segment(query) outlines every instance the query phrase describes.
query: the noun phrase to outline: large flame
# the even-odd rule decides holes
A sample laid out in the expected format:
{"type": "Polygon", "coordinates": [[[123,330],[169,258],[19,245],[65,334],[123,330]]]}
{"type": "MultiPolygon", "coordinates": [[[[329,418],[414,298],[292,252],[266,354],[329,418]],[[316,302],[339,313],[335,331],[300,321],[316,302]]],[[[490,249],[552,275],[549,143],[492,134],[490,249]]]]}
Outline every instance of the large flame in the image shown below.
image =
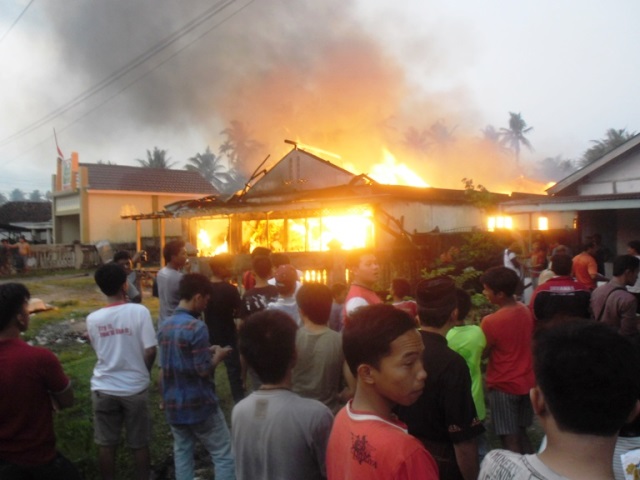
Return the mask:
{"type": "Polygon", "coordinates": [[[281,251],[299,252],[306,251],[327,251],[333,249],[342,249],[346,250],[369,247],[373,245],[374,234],[373,215],[371,210],[364,208],[351,208],[353,209],[335,211],[326,209],[318,216],[312,216],[300,218],[271,218],[267,220],[258,220],[244,221],[242,228],[242,239],[244,250],[252,251],[256,246],[265,246],[276,252],[281,251]]]}
{"type": "Polygon", "coordinates": [[[375,180],[381,183],[386,184],[403,185],[419,187],[431,187],[419,175],[403,163],[398,163],[393,154],[386,149],[383,149],[383,161],[372,166],[368,175],[375,180]]]}

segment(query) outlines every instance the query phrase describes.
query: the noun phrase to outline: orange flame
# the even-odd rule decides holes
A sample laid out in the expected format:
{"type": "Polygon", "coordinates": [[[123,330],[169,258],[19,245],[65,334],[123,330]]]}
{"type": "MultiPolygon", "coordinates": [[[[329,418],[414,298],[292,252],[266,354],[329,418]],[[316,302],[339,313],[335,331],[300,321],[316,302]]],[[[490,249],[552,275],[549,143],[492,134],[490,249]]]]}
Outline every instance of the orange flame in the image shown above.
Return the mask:
{"type": "Polygon", "coordinates": [[[375,180],[383,184],[402,185],[420,187],[431,187],[421,177],[404,163],[399,163],[391,152],[383,148],[383,161],[372,166],[368,175],[375,180]]]}

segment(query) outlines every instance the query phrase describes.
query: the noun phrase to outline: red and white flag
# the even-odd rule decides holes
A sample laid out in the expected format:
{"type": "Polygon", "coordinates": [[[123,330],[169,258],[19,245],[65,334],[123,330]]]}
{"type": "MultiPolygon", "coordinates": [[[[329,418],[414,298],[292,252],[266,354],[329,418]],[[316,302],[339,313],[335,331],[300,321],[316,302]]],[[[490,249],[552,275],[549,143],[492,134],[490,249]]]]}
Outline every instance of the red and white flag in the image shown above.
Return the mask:
{"type": "Polygon", "coordinates": [[[64,155],[61,150],[58,144],[57,136],[56,133],[55,128],[53,129],[54,133],[54,137],[56,145],[57,152],[58,154],[58,158],[63,159],[64,159],[64,155]]]}

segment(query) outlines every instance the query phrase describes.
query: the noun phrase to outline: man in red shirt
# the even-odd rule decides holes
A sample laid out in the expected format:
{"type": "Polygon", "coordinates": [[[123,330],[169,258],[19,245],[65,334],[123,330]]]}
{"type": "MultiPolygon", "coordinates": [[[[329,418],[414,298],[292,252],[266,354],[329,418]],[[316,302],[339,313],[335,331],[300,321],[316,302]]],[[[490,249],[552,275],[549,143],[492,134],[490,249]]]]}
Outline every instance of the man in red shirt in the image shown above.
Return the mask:
{"type": "Polygon", "coordinates": [[[380,267],[376,257],[371,251],[354,251],[349,254],[346,265],[350,272],[351,284],[345,302],[345,318],[347,321],[356,309],[363,306],[382,303],[382,301],[373,289],[380,278],[380,267]]]}
{"type": "Polygon", "coordinates": [[[583,246],[583,252],[573,257],[573,264],[572,273],[578,282],[580,282],[587,286],[591,290],[595,289],[597,285],[596,280],[606,280],[606,278],[598,274],[598,268],[595,256],[597,249],[596,243],[591,242],[583,246]]]}
{"type": "Polygon", "coordinates": [[[494,267],[487,270],[480,279],[484,289],[483,293],[491,303],[499,307],[498,311],[483,318],[480,325],[485,335],[487,343],[485,354],[489,359],[486,375],[486,381],[495,432],[500,438],[505,449],[520,453],[532,453],[532,448],[525,430],[532,424],[533,413],[528,391],[536,384],[533,369],[531,347],[533,328],[533,317],[530,310],[523,304],[515,300],[514,296],[519,280],[516,273],[505,267],[494,267]]]}
{"type": "Polygon", "coordinates": [[[367,479],[392,480],[427,480],[439,478],[437,465],[420,441],[408,434],[406,425],[398,421],[392,411],[397,404],[408,406],[415,402],[422,393],[427,375],[423,367],[422,355],[424,346],[414,321],[408,314],[389,305],[372,305],[360,308],[353,314],[343,331],[343,349],[349,369],[356,378],[357,386],[354,397],[336,416],[329,440],[326,463],[328,480],[367,479]]]}
{"type": "Polygon", "coordinates": [[[65,374],[57,357],[49,350],[28,345],[20,338],[20,334],[28,329],[29,323],[28,302],[31,294],[24,285],[17,283],[0,284],[0,363],[2,367],[0,378],[0,435],[0,479],[67,480],[80,480],[80,474],[70,461],[56,451],[53,423],[53,410],[72,406],[74,400],[73,391],[69,378],[65,374]]]}
{"type": "Polygon", "coordinates": [[[571,278],[572,258],[565,254],[557,254],[552,257],[551,266],[554,276],[536,288],[531,298],[529,306],[534,316],[537,327],[550,322],[558,316],[573,317],[590,318],[590,301],[591,293],[587,286],[571,278]]]}

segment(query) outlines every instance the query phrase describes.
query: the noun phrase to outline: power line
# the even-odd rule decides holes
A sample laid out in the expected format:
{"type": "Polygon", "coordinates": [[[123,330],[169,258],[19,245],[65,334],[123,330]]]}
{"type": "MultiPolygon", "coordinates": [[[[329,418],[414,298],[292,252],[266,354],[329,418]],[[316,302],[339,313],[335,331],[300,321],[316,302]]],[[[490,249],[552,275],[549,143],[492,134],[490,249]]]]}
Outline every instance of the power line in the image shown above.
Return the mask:
{"type": "Polygon", "coordinates": [[[5,38],[6,38],[13,28],[18,22],[28,9],[35,0],[30,0],[28,4],[26,6],[14,21],[8,29],[0,39],[0,45],[5,38]]]}
{"type": "MultiPolygon", "coordinates": [[[[143,78],[150,74],[172,59],[184,50],[236,15],[240,13],[256,0],[249,0],[246,4],[206,30],[201,34],[186,44],[171,55],[146,72],[142,74],[113,94],[105,99],[83,114],[57,131],[63,132],[116,97],[143,78]]],[[[11,160],[4,164],[8,164],[32,151],[41,145],[51,140],[50,134],[27,150],[17,155],[11,160]]]]}
{"type": "Polygon", "coordinates": [[[70,101],[29,125],[21,129],[0,141],[0,146],[3,146],[12,141],[22,137],[27,134],[42,126],[51,120],[63,114],[115,82],[134,69],[138,67],[219,13],[223,10],[238,0],[221,0],[196,17],[161,41],[104,79],[80,94],[70,101]]]}

